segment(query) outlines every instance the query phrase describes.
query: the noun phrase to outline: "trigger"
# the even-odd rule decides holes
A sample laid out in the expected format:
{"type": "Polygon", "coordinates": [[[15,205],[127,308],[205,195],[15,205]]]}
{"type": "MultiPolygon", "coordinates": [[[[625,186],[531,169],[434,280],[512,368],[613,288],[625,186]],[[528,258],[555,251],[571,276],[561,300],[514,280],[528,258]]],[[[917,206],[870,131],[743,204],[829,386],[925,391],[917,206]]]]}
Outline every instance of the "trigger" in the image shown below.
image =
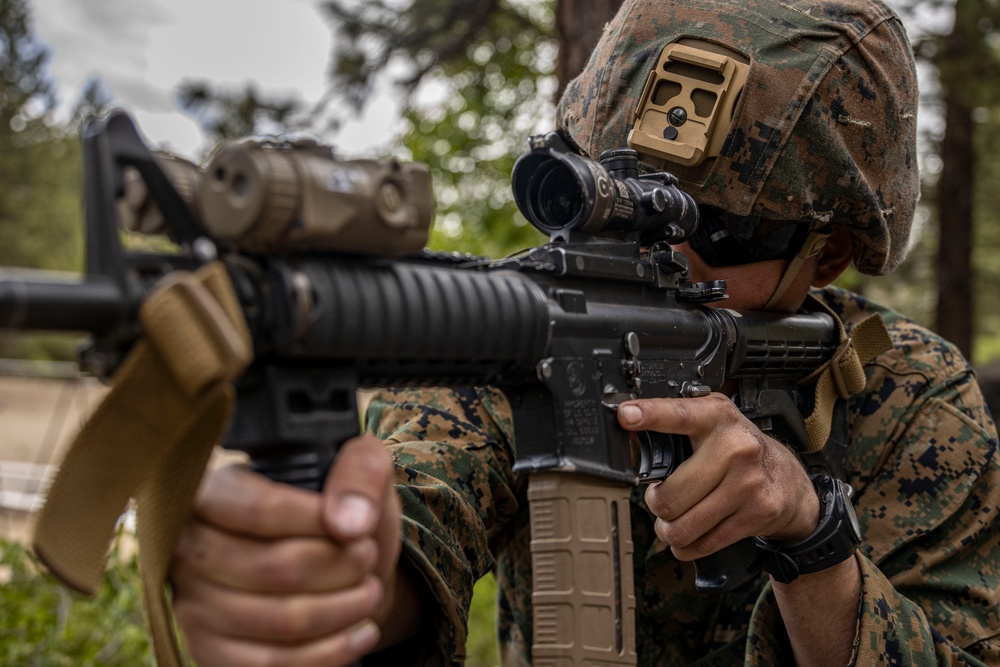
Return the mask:
{"type": "Polygon", "coordinates": [[[643,481],[661,480],[669,475],[686,459],[690,456],[692,451],[689,439],[685,436],[674,434],[669,434],[652,431],[642,431],[635,434],[639,445],[640,459],[638,469],[638,478],[643,481]]]}

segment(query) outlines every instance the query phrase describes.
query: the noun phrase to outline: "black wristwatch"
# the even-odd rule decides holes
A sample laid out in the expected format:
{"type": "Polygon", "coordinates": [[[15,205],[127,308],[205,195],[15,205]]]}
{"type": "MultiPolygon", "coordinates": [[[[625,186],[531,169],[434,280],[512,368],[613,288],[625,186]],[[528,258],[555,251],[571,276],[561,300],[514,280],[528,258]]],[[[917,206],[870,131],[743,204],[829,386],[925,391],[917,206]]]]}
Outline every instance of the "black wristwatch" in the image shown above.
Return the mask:
{"type": "Polygon", "coordinates": [[[788,584],[800,575],[818,572],[843,561],[853,555],[862,538],[859,524],[850,499],[852,492],[850,485],[824,474],[810,476],[818,495],[820,503],[820,518],[816,529],[805,539],[795,544],[788,545],[757,537],[756,542],[762,558],[762,569],[779,582],[788,584]]]}

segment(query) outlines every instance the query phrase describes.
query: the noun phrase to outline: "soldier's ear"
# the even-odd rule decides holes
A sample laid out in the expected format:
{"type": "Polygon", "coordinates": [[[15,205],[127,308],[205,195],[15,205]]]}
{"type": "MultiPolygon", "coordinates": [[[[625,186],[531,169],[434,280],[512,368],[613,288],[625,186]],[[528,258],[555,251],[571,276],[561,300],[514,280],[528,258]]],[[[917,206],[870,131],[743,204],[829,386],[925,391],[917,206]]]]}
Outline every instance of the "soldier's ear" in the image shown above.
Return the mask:
{"type": "Polygon", "coordinates": [[[847,227],[836,224],[817,260],[817,268],[812,283],[816,287],[824,287],[830,284],[846,270],[853,258],[853,236],[847,227]]]}

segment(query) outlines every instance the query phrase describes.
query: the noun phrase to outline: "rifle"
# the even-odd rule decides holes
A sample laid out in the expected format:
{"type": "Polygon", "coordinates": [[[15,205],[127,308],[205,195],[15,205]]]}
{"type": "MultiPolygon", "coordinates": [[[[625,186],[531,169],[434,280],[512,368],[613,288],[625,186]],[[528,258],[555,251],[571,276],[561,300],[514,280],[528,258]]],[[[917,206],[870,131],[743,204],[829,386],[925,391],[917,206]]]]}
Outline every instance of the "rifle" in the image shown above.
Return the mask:
{"type": "MultiPolygon", "coordinates": [[[[82,136],[85,165],[86,271],[84,278],[38,279],[11,272],[0,274],[0,329],[37,329],[90,332],[94,342],[80,354],[83,367],[108,378],[143,335],[136,313],[156,284],[171,275],[221,260],[225,265],[253,340],[254,360],[236,383],[236,405],[223,446],[248,453],[253,468],[279,481],[319,490],[340,444],[360,431],[356,392],[361,387],[395,385],[494,385],[507,394],[514,415],[517,473],[529,475],[535,663],[636,664],[629,491],[637,483],[664,478],[691,453],[683,437],[647,432],[634,439],[617,424],[616,407],[632,397],[701,397],[734,381],[740,389],[734,400],[762,429],[795,445],[807,442],[802,415],[813,399],[797,382],[829,359],[839,343],[835,320],[827,313],[784,315],[732,311],[708,305],[726,298],[725,282],[691,283],[687,258],[674,249],[697,225],[697,206],[668,173],[640,175],[634,150],[609,151],[597,162],[576,153],[555,133],[534,137],[512,172],[515,199],[528,221],[550,236],[550,242],[500,261],[422,251],[431,217],[430,181],[426,167],[389,161],[338,161],[321,145],[239,141],[228,146],[203,170],[152,154],[127,114],[119,112],[85,123],[82,136]],[[126,251],[118,238],[120,224],[168,233],[179,249],[169,253],[126,251]]],[[[730,591],[760,572],[753,537],[697,562],[697,587],[704,591],[730,591]]]]}

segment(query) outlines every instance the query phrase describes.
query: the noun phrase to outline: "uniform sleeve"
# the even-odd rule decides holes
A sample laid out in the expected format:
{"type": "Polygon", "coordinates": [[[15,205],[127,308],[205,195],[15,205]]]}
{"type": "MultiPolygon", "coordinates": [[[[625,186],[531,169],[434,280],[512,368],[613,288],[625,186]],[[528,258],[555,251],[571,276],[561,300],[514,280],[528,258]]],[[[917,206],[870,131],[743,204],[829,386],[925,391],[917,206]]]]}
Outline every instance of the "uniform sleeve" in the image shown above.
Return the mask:
{"type": "Polygon", "coordinates": [[[869,664],[868,657],[897,658],[903,664],[963,664],[963,660],[979,659],[988,664],[1000,664],[1000,474],[995,426],[984,408],[981,393],[972,373],[967,371],[922,389],[914,410],[899,419],[903,427],[897,445],[885,454],[868,483],[862,485],[857,505],[866,540],[862,550],[868,562],[858,648],[858,664],[869,664]]]}
{"type": "MultiPolygon", "coordinates": [[[[859,441],[882,438],[861,448],[867,461],[854,461],[853,483],[859,492],[854,500],[865,538],[857,556],[863,576],[853,665],[1000,665],[1000,470],[998,466],[996,430],[983,408],[979,389],[970,373],[964,373],[936,386],[920,385],[920,400],[912,401],[905,409],[889,400],[870,406],[869,423],[885,426],[856,434],[859,441]]],[[[787,644],[774,597],[767,586],[751,619],[748,664],[787,664],[787,644]]],[[[893,390],[916,391],[918,383],[893,380],[893,390]]],[[[884,379],[882,397],[891,396],[884,379]]]]}
{"type": "Polygon", "coordinates": [[[428,594],[426,626],[417,638],[405,644],[405,664],[456,665],[464,661],[469,607],[475,582],[494,567],[494,557],[505,539],[504,527],[517,512],[524,492],[512,471],[513,453],[505,431],[510,433],[511,425],[508,403],[498,391],[485,389],[382,390],[371,399],[367,414],[367,427],[391,449],[396,468],[396,486],[403,504],[403,555],[424,582],[428,594]]]}

